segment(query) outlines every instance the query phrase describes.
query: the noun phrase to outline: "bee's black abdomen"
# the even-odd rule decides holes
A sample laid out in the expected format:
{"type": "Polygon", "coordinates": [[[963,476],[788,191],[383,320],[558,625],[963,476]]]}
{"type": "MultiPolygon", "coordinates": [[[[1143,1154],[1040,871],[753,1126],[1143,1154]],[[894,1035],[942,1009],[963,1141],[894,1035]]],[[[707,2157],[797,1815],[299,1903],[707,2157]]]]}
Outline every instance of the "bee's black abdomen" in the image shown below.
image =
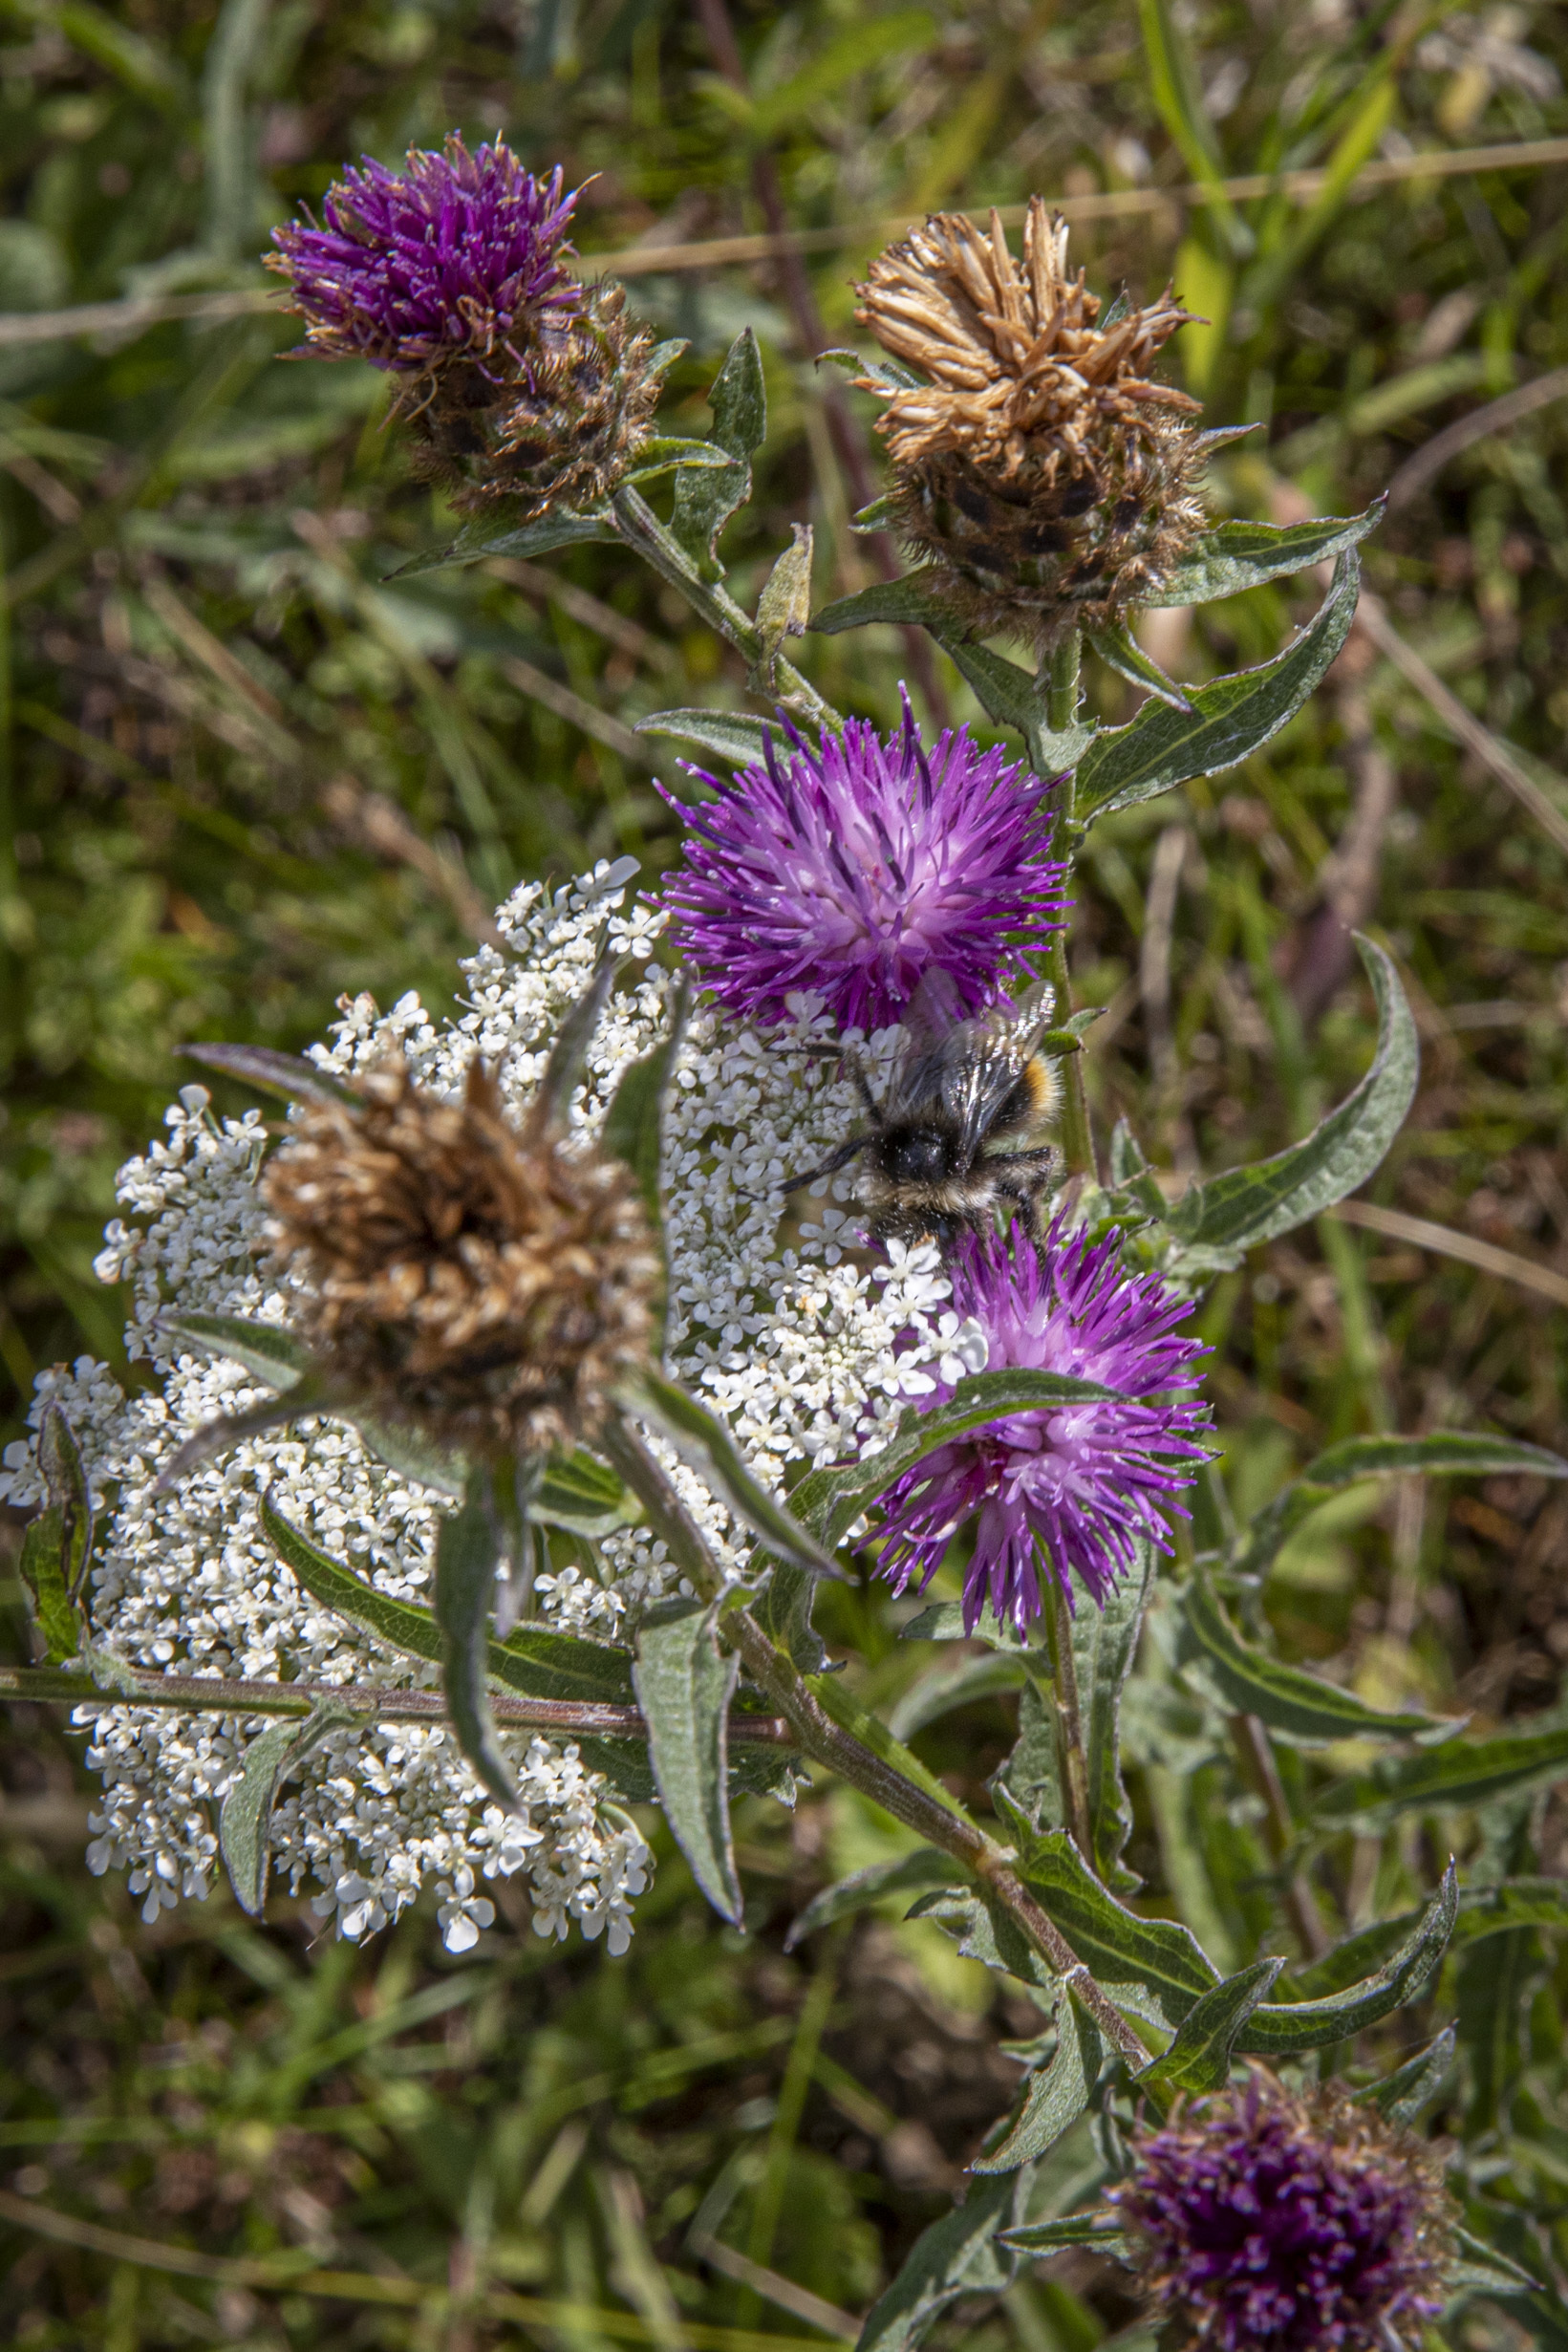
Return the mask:
{"type": "Polygon", "coordinates": [[[889,1131],[874,1146],[871,1155],[881,1174],[894,1183],[928,1183],[939,1181],[951,1172],[953,1165],[952,1141],[934,1129],[894,1128],[889,1131]]]}

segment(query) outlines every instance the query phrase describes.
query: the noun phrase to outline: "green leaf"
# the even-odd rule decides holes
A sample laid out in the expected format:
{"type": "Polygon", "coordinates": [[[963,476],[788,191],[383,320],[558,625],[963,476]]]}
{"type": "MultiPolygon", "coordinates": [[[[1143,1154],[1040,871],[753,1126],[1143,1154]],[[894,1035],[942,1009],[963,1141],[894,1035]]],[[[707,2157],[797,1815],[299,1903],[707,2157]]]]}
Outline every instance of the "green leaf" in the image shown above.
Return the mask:
{"type": "Polygon", "coordinates": [[[590,982],[558,1023],[546,1067],[526,1113],[527,1123],[537,1132],[545,1121],[563,1122],[573,1094],[584,1077],[588,1055],[613,984],[616,965],[606,941],[590,982]]]}
{"type": "Polygon", "coordinates": [[[1283,1958],[1263,1958],[1216,1985],[1192,2007],[1168,2049],[1135,2078],[1139,2088],[1198,2095],[1217,2089],[1228,2082],[1235,2041],[1283,1970],[1283,1958]]]}
{"type": "Polygon", "coordinates": [[[791,1924],[783,1947],[786,1953],[795,1950],[806,1937],[841,1918],[857,1913],[889,1897],[951,1888],[961,1868],[952,1858],[932,1847],[924,1847],[892,1861],[870,1865],[819,1892],[791,1924]]]}
{"type": "Polygon", "coordinates": [[[905,1915],[910,1919],[930,1919],[954,1939],[961,1957],[974,1959],[994,1972],[1004,1974],[1036,1992],[1054,1997],[1061,1992],[1061,1980],[1024,1933],[1014,1915],[985,1887],[940,1888],[919,1898],[905,1915]]]}
{"type": "Polygon", "coordinates": [[[1385,2079],[1354,2094],[1356,2104],[1375,2106],[1386,2121],[1400,2129],[1411,2126],[1451,2071],[1455,2049],[1455,2030],[1450,2025],[1435,2039],[1385,2079]]]}
{"type": "Polygon", "coordinates": [[[246,1912],[258,1917],[265,1909],[269,1865],[269,1831],[272,1809],[280,1787],[314,1747],[331,1733],[365,1718],[341,1699],[321,1699],[304,1720],[276,1723],[247,1744],[239,1776],[222,1801],[219,1829],[220,1850],[237,1901],[246,1912]]]}
{"type": "Polygon", "coordinates": [[[154,1483],[154,1494],[169,1493],[188,1472],[206,1459],[250,1437],[311,1415],[333,1413],[337,1402],[313,1371],[304,1375],[281,1396],[274,1395],[239,1413],[221,1416],[202,1426],[167,1459],[154,1483]]]}
{"type": "Polygon", "coordinates": [[[1513,1734],[1480,1741],[1456,1739],[1410,1759],[1379,1760],[1368,1774],[1331,1785],[1315,1802],[1311,1817],[1318,1829],[1333,1832],[1353,1824],[1367,1835],[1378,1835],[1411,1812],[1477,1809],[1504,1796],[1548,1785],[1568,1774],[1568,1725],[1542,1734],[1513,1734]]]}
{"type": "Polygon", "coordinates": [[[309,1100],[335,1106],[354,1106],[358,1098],[353,1087],[305,1059],[258,1046],[204,1042],[188,1045],[182,1049],[184,1056],[247,1084],[261,1092],[290,1102],[309,1100]]]}
{"type": "Polygon", "coordinates": [[[824,102],[853,78],[892,55],[927,49],[934,36],[934,19],[924,8],[904,9],[878,15],[853,15],[839,32],[806,47],[807,61],[800,70],[752,102],[747,126],[749,137],[756,144],[765,144],[790,127],[807,120],[824,102]]]}
{"type": "Polygon", "coordinates": [[[940,1447],[974,1429],[1015,1413],[1065,1403],[1119,1401],[1119,1392],[1100,1385],[1043,1370],[1019,1367],[964,1376],[948,1403],[931,1410],[907,1409],[887,1447],[865,1461],[810,1472],[791,1492],[791,1504],[798,1518],[827,1543],[836,1544],[862,1511],[891,1484],[940,1447]]]}
{"type": "Polygon", "coordinates": [[[809,1687],[822,1708],[843,1728],[849,1731],[893,1770],[913,1782],[943,1809],[960,1819],[968,1820],[961,1806],[938,1778],[894,1737],[889,1727],[860,1705],[843,1686],[842,1678],[830,1672],[808,1676],[809,1687]]]}
{"type": "Polygon", "coordinates": [[[889,1727],[894,1737],[906,1740],[946,1714],[975,1701],[1020,1689],[1028,1672],[1017,1650],[1012,1656],[996,1653],[961,1660],[957,1665],[929,1673],[906,1692],[889,1717],[889,1727]]]}
{"type": "Polygon", "coordinates": [[[1459,2257],[1449,2264],[1444,2277],[1452,2301],[1476,2294],[1509,2297],[1538,2293],[1542,2283],[1524,2267],[1494,2249],[1471,2232],[1461,2227],[1453,2232],[1459,2257]]]}
{"type": "Polygon", "coordinates": [[[227,1357],[280,1392],[295,1385],[311,1365],[309,1350],[293,1334],[277,1326],[243,1316],[209,1314],[186,1310],[182,1312],[163,1311],[158,1318],[160,1329],[194,1342],[214,1357],[227,1357]]]}
{"type": "MultiPolygon", "coordinates": [[[[971,2171],[980,2175],[1009,2171],[1044,2154],[1075,2124],[1087,2107],[1106,2055],[1105,2042],[1095,2022],[1065,1991],[1058,2006],[1056,2048],[1046,2063],[1029,2074],[1002,2141],[995,2147],[987,2147],[972,2161],[971,2171]]],[[[1018,2236],[1010,2234],[1007,2243],[1017,2248],[1018,2236]]]]}
{"type": "Polygon", "coordinates": [[[1232,1628],[1207,1577],[1197,1568],[1180,1601],[1186,1637],[1181,1654],[1184,1667],[1194,1654],[1200,1659],[1204,1688],[1227,1712],[1254,1715],[1291,1743],[1315,1744],[1354,1737],[1409,1738],[1424,1735],[1449,1736],[1455,1726],[1418,1713],[1389,1714],[1371,1708],[1353,1694],[1281,1662],[1241,1639],[1232,1628]]]}
{"type": "Polygon", "coordinates": [[[1071,2247],[1089,2247],[1117,2258],[1127,2258],[1130,2246],[1117,2215],[1092,2212],[1068,2216],[1060,2220],[1027,2224],[999,2233],[999,2242],[1022,2254],[1039,2256],[1071,2247]]]}
{"type": "Polygon", "coordinates": [[[617,535],[608,512],[579,513],[560,510],[511,529],[496,530],[494,518],[466,527],[453,543],[398,566],[386,577],[392,581],[472,564],[489,557],[528,559],[570,545],[613,542],[617,535]]]}
{"type": "Polygon", "coordinates": [[[1120,1774],[1119,1715],[1122,1692],[1135,1658],[1154,1571],[1153,1547],[1139,1538],[1136,1565],[1112,1587],[1102,1609],[1080,1608],[1073,1621],[1072,1639],[1086,1770],[1089,1821],[1097,1875],[1115,1891],[1128,1892],[1139,1883],[1123,1866],[1122,1857],[1132,1829],[1132,1815],[1120,1774]]]}
{"type": "Polygon", "coordinates": [[[496,1596],[496,1574],[501,1545],[491,1474],[487,1466],[472,1470],[462,1507],[442,1521],[437,1541],[434,1615],[440,1637],[444,1694],[459,1747],[485,1788],[508,1810],[516,1810],[517,1795],[509,1767],[499,1746],[487,1694],[488,1629],[496,1596]]]}
{"type": "Polygon", "coordinates": [[[1021,1647],[1017,1629],[998,1619],[987,1603],[971,1632],[964,1626],[964,1604],[956,1601],[932,1604],[902,1628],[898,1638],[941,1641],[979,1640],[1002,1650],[1018,1653],[1021,1647]]]}
{"type": "MultiPolygon", "coordinates": [[[[891,493],[870,501],[850,518],[849,529],[856,534],[870,535],[891,529],[896,522],[899,503],[891,493]]],[[[824,353],[823,357],[832,356],[824,353]]]]}
{"type": "Polygon", "coordinates": [[[1236,594],[1262,584],[1337,558],[1373,530],[1383,519],[1384,502],[1381,498],[1364,513],[1351,518],[1321,518],[1287,527],[1245,520],[1227,520],[1200,537],[1189,556],[1158,593],[1144,600],[1151,607],[1195,605],[1236,594]]]}
{"type": "MultiPolygon", "coordinates": [[[[1126,1909],[1090,1872],[1066,1831],[1030,1835],[1024,1823],[1018,1867],[1021,1877],[1082,1961],[1110,1997],[1175,2030],[1196,2003],[1219,1982],[1218,1974],[1186,1928],[1172,1921],[1143,1918],[1126,1909]]],[[[998,1789],[999,1802],[1007,1792],[998,1789]]]]}
{"type": "Polygon", "coordinates": [[[1152,799],[1185,782],[1231,768],[1258,749],[1295,715],[1341,650],[1353,620],[1359,587],[1359,568],[1353,551],[1341,556],[1330,589],[1313,621],[1278,657],[1255,668],[1190,689],[1191,716],[1150,701],[1124,727],[1101,733],[1085,752],[1078,768],[1076,812],[1081,822],[1152,799]]]}
{"type": "Polygon", "coordinates": [[[761,766],[764,758],[767,723],[750,714],[696,708],[679,708],[659,712],[637,723],[634,731],[690,743],[705,752],[741,767],[761,766]]]}
{"type": "Polygon", "coordinates": [[[732,467],[733,460],[725,450],[707,441],[675,436],[652,436],[637,447],[634,464],[622,479],[632,483],[643,483],[677,468],[713,471],[732,467]]]}
{"type": "Polygon", "coordinates": [[[750,458],[767,433],[765,387],[759,347],[753,330],[747,326],[736,339],[708,396],[714,421],[713,441],[731,462],[720,471],[683,470],[677,473],[671,533],[706,582],[721,578],[723,568],[717,556],[717,541],[727,521],[747,502],[751,487],[750,458]]]}
{"type": "Polygon", "coordinates": [[[791,525],[791,545],[779,555],[762,590],[757,610],[758,633],[763,644],[763,666],[769,691],[773,688],[777,660],[785,637],[804,637],[809,620],[813,550],[813,527],[797,523],[791,525]]]}
{"type": "Polygon", "coordinates": [[[1455,1971],[1456,2038],[1466,2062],[1471,2093],[1466,2115],[1466,2135],[1487,2133],[1505,2122],[1526,2062],[1525,2021],[1529,1998],[1543,1973],[1544,1957],[1539,1938],[1534,1929],[1518,1929],[1461,1954],[1455,1971]]]}
{"type": "Polygon", "coordinates": [[[1355,939],[1378,1003],[1379,1042],[1372,1065],[1356,1089],[1305,1139],[1267,1160],[1228,1172],[1192,1189],[1165,1211],[1167,1224],[1189,1250],[1222,1254],[1234,1263],[1245,1250],[1294,1229],[1357,1190],[1378,1168],[1402,1125],[1414,1094],[1420,1064],[1415,1025],[1391,960],[1373,942],[1358,933],[1355,939]]]}
{"type": "Polygon", "coordinates": [[[642,1520],[643,1508],[612,1468],[580,1447],[569,1455],[556,1451],[548,1458],[542,1482],[530,1505],[530,1515],[535,1521],[593,1540],[642,1520]]]}
{"type": "Polygon", "coordinates": [[[1046,703],[1036,680],[1018,664],[979,643],[969,640],[934,620],[926,622],[991,717],[999,724],[1014,727],[1024,737],[1032,768],[1044,779],[1077,767],[1097,731],[1095,722],[1075,723],[1064,730],[1053,731],[1046,724],[1046,703]]]}
{"type": "MultiPolygon", "coordinates": [[[[852,376],[863,376],[881,388],[891,391],[923,388],[923,379],[917,373],[887,354],[877,352],[869,357],[849,347],[831,347],[818,354],[816,365],[827,362],[852,376]]],[[[891,504],[891,499],[879,499],[862,510],[853,521],[858,522],[874,508],[891,504]]]]}
{"type": "Polygon", "coordinates": [[[328,1608],[356,1623],[405,1654],[438,1664],[441,1655],[440,1637],[432,1613],[422,1607],[381,1592],[327,1555],[277,1510],[265,1494],[260,1506],[261,1528],[303,1588],[328,1608]]]}
{"type": "Polygon", "coordinates": [[[736,1926],[743,1919],[743,1900],[736,1872],[729,1821],[726,1770],[728,1712],[739,1672],[739,1660],[733,1652],[720,1652],[714,1637],[715,1610],[697,1603],[655,1611],[642,1627],[633,1673],[636,1694],[648,1724],[650,1756],[663,1811],[699,1887],[720,1915],[736,1926]]]}
{"type": "Polygon", "coordinates": [[[1279,2060],[1348,2039],[1397,2010],[1420,1998],[1436,1974],[1453,1929],[1458,1908],[1457,1874],[1450,1861],[1438,1893],[1423,1913],[1407,1942],[1377,1973],[1339,1994],[1322,1999],[1257,2008],[1238,2037],[1237,2046],[1244,2052],[1279,2060]]]}
{"type": "Polygon", "coordinates": [[[802,1672],[812,1675],[827,1670],[828,1654],[813,1625],[812,1614],[818,1580],[804,1569],[777,1563],[770,1570],[751,1611],[777,1646],[784,1650],[802,1672]]]}
{"type": "Polygon", "coordinates": [[[36,1456],[49,1500],[25,1530],[18,1564],[20,1576],[30,1591],[35,1620],[45,1641],[48,1663],[60,1664],[76,1656],[82,1649],[84,1630],[77,1602],[91,1562],[95,1513],[78,1445],[63,1409],[53,1398],[43,1407],[36,1456]]]}
{"type": "Polygon", "coordinates": [[[1188,696],[1138,643],[1125,625],[1119,624],[1085,631],[1086,639],[1103,661],[1117,674],[1184,715],[1194,716],[1193,705],[1188,696]]]}
{"type": "Polygon", "coordinates": [[[1254,1520],[1231,1565],[1236,1573],[1264,1574],[1298,1527],[1333,1494],[1366,1478],[1410,1473],[1444,1476],[1516,1474],[1557,1478],[1568,1477],[1568,1460],[1543,1448],[1490,1435],[1444,1431],[1418,1437],[1381,1436],[1347,1439],[1324,1451],[1254,1520]]]}
{"type": "Polygon", "coordinates": [[[897,2275],[869,2312],[855,2352],[913,2352],[946,2308],[965,2295],[1001,2294],[1012,2281],[1017,2266],[1017,2255],[998,2242],[998,2233],[1017,2225],[1024,2214],[1031,2177],[1028,2168],[1017,2172],[982,2175],[974,2181],[962,2203],[924,2230],[897,2275]]]}
{"type": "Polygon", "coordinates": [[[827,1550],[778,1501],[765,1492],[747,1469],[723,1423],[679,1387],[647,1367],[626,1380],[619,1400],[630,1411],[652,1422],[721,1500],[757,1534],[773,1553],[793,1565],[838,1580],[841,1574],[827,1550]]]}
{"type": "Polygon", "coordinates": [[[955,628],[953,611],[932,585],[935,574],[925,569],[889,581],[875,581],[865,589],[824,607],[811,617],[812,631],[831,636],[868,623],[928,627],[938,636],[955,628]]]}
{"type": "Polygon", "coordinates": [[[654,1309],[655,1335],[649,1350],[655,1358],[662,1356],[667,1309],[668,1283],[662,1174],[664,1130],[662,1113],[666,1092],[679,1053],[690,1001],[686,980],[677,980],[672,1001],[669,1034],[655,1051],[623,1069],[606,1117],[601,1138],[603,1149],[625,1162],[634,1176],[658,1252],[661,1275],[654,1309]]]}

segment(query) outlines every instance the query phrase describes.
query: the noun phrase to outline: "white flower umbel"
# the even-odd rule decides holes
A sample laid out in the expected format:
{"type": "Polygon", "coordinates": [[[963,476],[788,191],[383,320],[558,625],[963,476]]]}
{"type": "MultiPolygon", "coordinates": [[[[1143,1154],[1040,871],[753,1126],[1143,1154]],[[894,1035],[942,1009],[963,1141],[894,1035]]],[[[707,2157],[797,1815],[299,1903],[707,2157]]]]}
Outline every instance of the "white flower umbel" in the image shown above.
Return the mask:
{"type": "MultiPolygon", "coordinates": [[[[188,1087],[166,1115],[167,1136],[121,1171],[118,1196],[135,1221],[111,1224],[97,1272],[131,1285],[127,1353],[149,1364],[157,1384],[128,1395],[89,1357],[41,1376],[33,1414],[55,1399],[75,1430],[102,1516],[90,1598],[93,1642],[140,1671],[385,1690],[434,1687],[437,1673],[322,1607],[302,1589],[261,1531],[263,1494],[311,1539],[390,1596],[428,1602],[438,1522],[450,1502],[381,1463],[346,1424],[312,1420],[240,1442],[160,1494],[158,1475],[198,1427],[263,1400],[255,1376],[174,1340],[159,1319],[171,1308],[289,1322],[290,1291],[268,1271],[256,1176],[267,1139],[260,1113],[218,1122],[201,1087],[188,1087]]],[[[760,1478],[781,1490],[789,1465],[876,1446],[907,1400],[984,1363],[983,1340],[953,1315],[934,1250],[892,1248],[868,1270],[852,1217],[819,1202],[782,1247],[780,1181],[826,1157],[858,1119],[858,1098],[820,1048],[821,1017],[803,1000],[793,1034],[763,1039],[699,1007],[690,1020],[665,1117],[671,1369],[728,1418],[760,1478]]],[[[448,1949],[467,1950],[495,1915],[480,1881],[525,1874],[539,1933],[565,1935],[572,1920],[621,1953],[650,1864],[643,1839],[572,1745],[503,1731],[523,1808],[510,1816],[488,1799],[440,1724],[379,1724],[337,1730],[308,1755],[271,1813],[272,1872],[352,1938],[380,1928],[431,1884],[448,1949]]],[[[455,1095],[476,1052],[499,1071],[509,1107],[521,1111],[539,1081],[560,1019],[587,987],[607,939],[624,975],[594,1038],[570,1123],[586,1135],[599,1129],[622,1073],[668,1034],[670,977],[649,960],[662,917],[624,899],[628,860],[553,893],[524,885],[497,914],[505,948],[484,947],[462,967],[467,991],[456,1020],[439,1025],[412,994],[383,1015],[367,996],[348,1003],[317,1064],[349,1074],[396,1045],[421,1085],[455,1095]]],[[[88,1858],[95,1869],[127,1866],[149,1920],[183,1895],[204,1895],[217,1865],[216,1813],[263,1718],[104,1701],[78,1710],[104,1789],[88,1858]]],[[[566,1631],[615,1639],[678,1581],[660,1544],[634,1527],[604,1543],[602,1573],[569,1564],[538,1580],[542,1612],[566,1631]]],[[[744,1544],[692,1474],[671,1461],[672,1476],[722,1559],[738,1569],[744,1544]]],[[[0,1496],[26,1508],[43,1493],[32,1446],[8,1448],[0,1496]]],[[[873,1068],[896,1047],[892,1033],[864,1042],[873,1068]]]]}

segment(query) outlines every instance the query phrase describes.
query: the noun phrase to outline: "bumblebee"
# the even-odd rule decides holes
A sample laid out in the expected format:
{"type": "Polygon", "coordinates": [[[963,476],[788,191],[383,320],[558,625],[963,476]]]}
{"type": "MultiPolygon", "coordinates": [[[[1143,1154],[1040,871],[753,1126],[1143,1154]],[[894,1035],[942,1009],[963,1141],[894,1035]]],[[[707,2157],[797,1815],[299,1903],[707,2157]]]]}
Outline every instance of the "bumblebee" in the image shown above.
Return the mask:
{"type": "Polygon", "coordinates": [[[786,1193],[822,1181],[859,1157],[863,1163],[861,1192],[874,1238],[913,1242],[932,1237],[946,1254],[963,1232],[988,1230],[997,1211],[1009,1204],[1031,1233],[1037,1229],[1039,1203],[1052,1190],[1060,1156],[1051,1145],[1036,1141],[1058,1105],[1059,1081],[1053,1063],[1038,1048],[1049,1020],[1027,1024],[993,1018],[964,1021],[937,1038],[916,1037],[908,1047],[879,1103],[856,1056],[847,1055],[845,1064],[864,1102],[868,1124],[819,1165],[787,1179],[779,1189],[786,1193]]]}

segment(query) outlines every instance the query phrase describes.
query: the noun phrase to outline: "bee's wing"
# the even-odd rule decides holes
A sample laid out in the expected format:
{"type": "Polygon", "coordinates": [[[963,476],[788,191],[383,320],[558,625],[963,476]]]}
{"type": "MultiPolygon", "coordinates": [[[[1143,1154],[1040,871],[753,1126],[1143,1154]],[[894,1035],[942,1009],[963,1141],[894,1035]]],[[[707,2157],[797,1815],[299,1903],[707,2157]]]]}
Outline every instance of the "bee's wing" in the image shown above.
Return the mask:
{"type": "Polygon", "coordinates": [[[972,1024],[947,1043],[940,1088],[942,1106],[955,1127],[960,1161],[966,1167],[973,1162],[1028,1057],[1011,1025],[999,1029],[984,1024],[972,1024]]]}

